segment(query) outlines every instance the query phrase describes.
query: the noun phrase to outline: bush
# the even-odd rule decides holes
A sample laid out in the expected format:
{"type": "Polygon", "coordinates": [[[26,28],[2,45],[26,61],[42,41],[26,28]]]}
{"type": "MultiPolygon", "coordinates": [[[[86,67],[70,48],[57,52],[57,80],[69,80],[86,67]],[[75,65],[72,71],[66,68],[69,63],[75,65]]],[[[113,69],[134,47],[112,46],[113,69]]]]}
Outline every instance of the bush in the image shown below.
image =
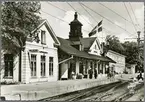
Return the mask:
{"type": "Polygon", "coordinates": [[[12,81],[7,81],[5,79],[2,83],[1,81],[1,85],[13,85],[18,84],[18,82],[12,81]]]}
{"type": "Polygon", "coordinates": [[[77,77],[77,79],[83,79],[83,75],[82,74],[78,74],[77,77]]]}

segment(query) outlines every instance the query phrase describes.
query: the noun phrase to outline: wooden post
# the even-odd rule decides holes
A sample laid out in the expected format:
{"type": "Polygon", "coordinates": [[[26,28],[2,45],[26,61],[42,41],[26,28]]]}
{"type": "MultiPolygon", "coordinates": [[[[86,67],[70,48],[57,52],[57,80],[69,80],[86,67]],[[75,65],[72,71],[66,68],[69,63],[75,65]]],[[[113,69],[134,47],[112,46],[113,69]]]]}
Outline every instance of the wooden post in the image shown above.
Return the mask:
{"type": "Polygon", "coordinates": [[[19,51],[19,82],[21,82],[21,64],[22,60],[21,62],[22,58],[22,53],[20,48],[19,51]]]}

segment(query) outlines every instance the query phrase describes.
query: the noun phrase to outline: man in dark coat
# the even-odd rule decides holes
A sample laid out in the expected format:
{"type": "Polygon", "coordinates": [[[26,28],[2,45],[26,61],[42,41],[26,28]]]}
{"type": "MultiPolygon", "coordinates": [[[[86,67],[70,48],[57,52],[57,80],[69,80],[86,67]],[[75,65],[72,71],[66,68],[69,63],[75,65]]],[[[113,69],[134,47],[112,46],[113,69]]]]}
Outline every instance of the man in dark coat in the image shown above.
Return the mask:
{"type": "Polygon", "coordinates": [[[97,74],[97,68],[95,68],[94,71],[94,75],[95,79],[96,79],[98,75],[97,74]]]}
{"type": "Polygon", "coordinates": [[[88,74],[89,72],[89,78],[92,79],[93,72],[91,68],[90,67],[88,74]]]}

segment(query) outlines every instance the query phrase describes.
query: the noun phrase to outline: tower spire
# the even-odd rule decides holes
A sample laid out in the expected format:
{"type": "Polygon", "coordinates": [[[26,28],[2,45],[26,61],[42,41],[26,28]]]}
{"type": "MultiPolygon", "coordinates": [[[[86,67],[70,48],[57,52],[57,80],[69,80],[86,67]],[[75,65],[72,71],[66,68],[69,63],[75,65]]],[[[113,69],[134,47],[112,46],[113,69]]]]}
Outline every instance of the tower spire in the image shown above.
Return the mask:
{"type": "Polygon", "coordinates": [[[75,12],[74,19],[77,20],[78,14],[77,16],[77,12],[75,12]]]}

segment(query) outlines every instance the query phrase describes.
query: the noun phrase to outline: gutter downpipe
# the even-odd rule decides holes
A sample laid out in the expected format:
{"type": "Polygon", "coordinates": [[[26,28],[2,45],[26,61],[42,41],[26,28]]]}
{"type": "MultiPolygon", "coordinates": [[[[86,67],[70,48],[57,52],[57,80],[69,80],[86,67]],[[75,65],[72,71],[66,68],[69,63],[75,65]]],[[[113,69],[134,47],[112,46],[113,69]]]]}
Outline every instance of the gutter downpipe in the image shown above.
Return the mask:
{"type": "Polygon", "coordinates": [[[73,59],[73,55],[71,55],[71,57],[59,62],[58,64],[60,64],[67,61],[71,59],[73,59]]]}

